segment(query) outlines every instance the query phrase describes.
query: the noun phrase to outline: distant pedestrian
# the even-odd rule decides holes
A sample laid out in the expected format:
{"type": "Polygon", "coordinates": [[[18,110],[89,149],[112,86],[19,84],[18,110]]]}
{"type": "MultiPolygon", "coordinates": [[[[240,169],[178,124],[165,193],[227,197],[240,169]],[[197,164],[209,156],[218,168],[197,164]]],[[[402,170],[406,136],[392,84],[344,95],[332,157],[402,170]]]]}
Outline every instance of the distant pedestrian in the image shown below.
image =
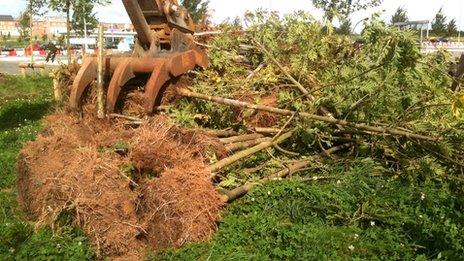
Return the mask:
{"type": "Polygon", "coordinates": [[[46,62],[49,62],[51,60],[52,64],[54,62],[56,55],[58,51],[58,49],[54,43],[51,42],[47,45],[48,53],[46,58],[46,62]]]}

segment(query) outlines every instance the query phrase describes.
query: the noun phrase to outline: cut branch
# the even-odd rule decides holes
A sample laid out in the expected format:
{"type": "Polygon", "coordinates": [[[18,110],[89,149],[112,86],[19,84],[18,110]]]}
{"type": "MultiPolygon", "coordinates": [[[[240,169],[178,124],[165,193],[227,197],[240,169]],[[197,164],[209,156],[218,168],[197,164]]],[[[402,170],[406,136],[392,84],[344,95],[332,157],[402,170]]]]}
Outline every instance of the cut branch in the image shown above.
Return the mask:
{"type": "Polygon", "coordinates": [[[229,144],[226,146],[226,150],[229,151],[233,152],[250,148],[250,147],[255,146],[261,143],[271,140],[271,138],[270,138],[262,137],[264,138],[255,139],[242,142],[233,143],[229,144]]]}
{"type": "Polygon", "coordinates": [[[199,131],[204,131],[205,133],[219,137],[228,137],[237,135],[237,132],[233,130],[203,130],[199,129],[199,131]]]}
{"type": "Polygon", "coordinates": [[[114,118],[118,118],[125,119],[131,121],[139,122],[143,122],[143,120],[141,118],[125,115],[113,113],[111,113],[107,115],[109,116],[107,117],[114,118]]]}
{"type": "Polygon", "coordinates": [[[218,174],[214,172],[216,172],[223,168],[232,164],[244,158],[254,154],[262,150],[270,147],[274,145],[274,144],[278,144],[283,142],[291,137],[293,133],[293,130],[282,135],[276,139],[267,141],[245,150],[239,152],[227,158],[225,158],[209,166],[212,173],[211,178],[215,178],[218,174]]]}
{"type": "Polygon", "coordinates": [[[220,142],[224,144],[234,143],[246,141],[256,139],[263,138],[263,135],[255,133],[256,134],[249,134],[238,136],[231,137],[227,138],[220,139],[220,142]]]}
{"type": "Polygon", "coordinates": [[[216,35],[224,33],[221,31],[206,31],[204,32],[198,32],[194,33],[194,36],[203,36],[216,35]]]}
{"type": "Polygon", "coordinates": [[[247,183],[243,185],[232,190],[220,190],[223,195],[223,200],[226,202],[231,202],[247,194],[254,186],[258,184],[262,184],[270,181],[277,180],[284,178],[289,175],[293,174],[301,170],[306,167],[312,163],[314,158],[319,156],[323,156],[327,153],[332,154],[338,151],[348,148],[355,143],[347,143],[339,146],[334,147],[325,151],[325,153],[321,153],[308,159],[302,160],[303,161],[298,161],[287,167],[270,176],[264,178],[254,183],[247,183]]]}
{"type": "Polygon", "coordinates": [[[299,117],[317,121],[320,121],[332,124],[339,125],[356,129],[370,132],[382,135],[388,134],[392,135],[401,136],[413,139],[437,142],[440,138],[426,136],[405,131],[395,128],[381,127],[369,125],[361,123],[356,123],[338,119],[328,116],[323,116],[302,112],[297,112],[289,110],[277,108],[269,106],[257,104],[253,104],[241,101],[195,93],[185,89],[177,90],[179,95],[186,97],[201,99],[218,103],[236,107],[253,109],[283,115],[290,116],[294,114],[299,117]]]}
{"type": "Polygon", "coordinates": [[[254,132],[264,134],[274,134],[278,133],[281,129],[277,128],[273,128],[259,127],[254,127],[256,128],[252,129],[254,132]]]}
{"type": "Polygon", "coordinates": [[[264,66],[264,65],[262,62],[259,66],[246,77],[245,81],[250,81],[264,66]]]}

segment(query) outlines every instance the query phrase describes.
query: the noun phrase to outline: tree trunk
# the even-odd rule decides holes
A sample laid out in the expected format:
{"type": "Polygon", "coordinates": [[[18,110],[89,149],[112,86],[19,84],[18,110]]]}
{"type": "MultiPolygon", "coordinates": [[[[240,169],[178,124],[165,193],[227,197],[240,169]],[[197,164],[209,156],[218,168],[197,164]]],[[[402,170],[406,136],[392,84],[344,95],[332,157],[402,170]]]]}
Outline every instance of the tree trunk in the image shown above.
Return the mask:
{"type": "Polygon", "coordinates": [[[192,92],[185,89],[177,90],[178,94],[182,96],[196,98],[205,100],[236,107],[253,109],[288,116],[295,114],[300,117],[312,120],[325,122],[330,124],[339,125],[365,131],[371,132],[382,135],[388,134],[393,135],[406,137],[408,138],[436,142],[441,139],[438,138],[420,135],[393,128],[381,127],[373,126],[360,123],[348,122],[350,121],[336,119],[329,116],[322,116],[303,112],[299,112],[282,109],[269,106],[249,103],[241,101],[206,95],[192,92]]]}

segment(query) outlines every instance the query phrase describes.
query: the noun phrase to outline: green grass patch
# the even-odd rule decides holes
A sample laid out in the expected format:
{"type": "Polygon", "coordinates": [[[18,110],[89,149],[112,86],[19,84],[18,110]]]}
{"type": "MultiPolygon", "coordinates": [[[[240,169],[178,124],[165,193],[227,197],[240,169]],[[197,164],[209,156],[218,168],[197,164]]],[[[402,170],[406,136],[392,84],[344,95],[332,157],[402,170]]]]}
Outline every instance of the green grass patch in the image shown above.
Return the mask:
{"type": "Polygon", "coordinates": [[[220,225],[219,231],[209,243],[191,244],[177,251],[171,250],[150,257],[154,260],[329,260],[346,260],[350,259],[367,260],[424,260],[442,258],[449,260],[459,260],[464,254],[464,235],[459,232],[464,230],[463,198],[458,196],[460,192],[450,184],[429,180],[411,179],[407,176],[378,175],[379,166],[372,161],[367,160],[355,161],[351,163],[334,164],[327,174],[336,178],[329,181],[307,183],[298,178],[281,181],[258,187],[250,194],[229,206],[220,225]]]}
{"type": "Polygon", "coordinates": [[[0,82],[0,260],[91,260],[94,254],[84,234],[79,230],[70,226],[63,226],[56,233],[52,233],[51,228],[45,228],[35,231],[33,225],[25,221],[22,217],[16,201],[16,184],[15,164],[18,153],[26,142],[34,139],[42,127],[41,119],[52,108],[51,93],[51,79],[47,77],[38,75],[32,75],[25,78],[14,76],[8,76],[4,81],[0,82]]]}
{"type": "Polygon", "coordinates": [[[28,74],[28,77],[22,77],[11,75],[6,75],[4,80],[0,80],[0,107],[3,107],[8,101],[15,100],[29,101],[34,100],[38,98],[51,97],[51,90],[52,82],[50,78],[46,76],[38,74],[28,74]]]}

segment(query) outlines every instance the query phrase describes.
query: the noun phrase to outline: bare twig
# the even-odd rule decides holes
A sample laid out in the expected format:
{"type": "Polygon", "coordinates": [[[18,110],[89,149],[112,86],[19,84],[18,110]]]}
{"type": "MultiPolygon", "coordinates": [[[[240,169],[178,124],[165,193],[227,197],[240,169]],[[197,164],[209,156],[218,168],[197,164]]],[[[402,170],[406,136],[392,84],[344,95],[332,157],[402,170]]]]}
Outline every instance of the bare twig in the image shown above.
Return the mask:
{"type": "Polygon", "coordinates": [[[113,118],[119,118],[128,120],[138,122],[142,122],[144,121],[140,118],[135,117],[131,116],[124,115],[120,114],[110,113],[112,114],[108,114],[108,117],[113,118]]]}
{"type": "Polygon", "coordinates": [[[211,48],[213,47],[210,45],[206,45],[208,44],[201,43],[197,41],[194,41],[195,44],[202,47],[210,49],[211,48]]]}
{"type": "Polygon", "coordinates": [[[277,144],[275,144],[274,147],[275,148],[281,152],[287,154],[294,156],[299,156],[300,154],[298,153],[289,151],[284,149],[277,144]]]}

